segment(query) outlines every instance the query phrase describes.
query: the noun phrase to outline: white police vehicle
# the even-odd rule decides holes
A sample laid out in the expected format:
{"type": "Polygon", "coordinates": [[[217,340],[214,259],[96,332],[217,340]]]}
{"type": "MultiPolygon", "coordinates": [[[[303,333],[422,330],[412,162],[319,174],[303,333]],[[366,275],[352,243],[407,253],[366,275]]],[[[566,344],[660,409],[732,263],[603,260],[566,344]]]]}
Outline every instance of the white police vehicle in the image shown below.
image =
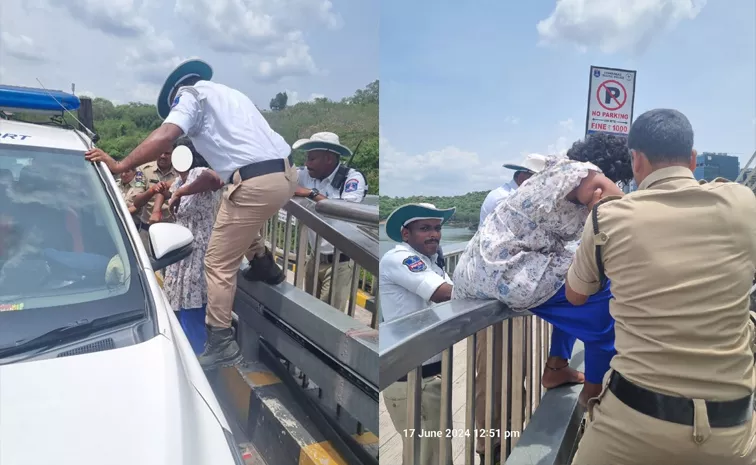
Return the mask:
{"type": "Polygon", "coordinates": [[[81,105],[77,97],[65,93],[0,85],[0,163],[0,464],[11,465],[54,463],[58,465],[243,464],[240,452],[217,400],[153,272],[186,257],[191,252],[192,234],[184,227],[165,223],[149,229],[155,257],[148,257],[112,175],[104,165],[96,166],[84,160],[84,152],[93,145],[86,133],[59,125],[30,124],[6,119],[11,112],[41,112],[62,114],[62,107],[73,112],[81,105]]]}

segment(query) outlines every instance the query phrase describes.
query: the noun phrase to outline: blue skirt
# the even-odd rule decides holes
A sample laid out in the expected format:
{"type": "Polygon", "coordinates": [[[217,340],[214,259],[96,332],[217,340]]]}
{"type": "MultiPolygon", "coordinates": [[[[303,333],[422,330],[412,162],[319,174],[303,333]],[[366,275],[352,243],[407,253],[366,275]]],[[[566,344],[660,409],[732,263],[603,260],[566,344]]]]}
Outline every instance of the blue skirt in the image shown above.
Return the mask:
{"type": "Polygon", "coordinates": [[[189,309],[180,309],[176,314],[180,324],[195,353],[200,354],[204,351],[204,347],[206,340],[205,317],[206,311],[206,304],[199,308],[189,309]]]}

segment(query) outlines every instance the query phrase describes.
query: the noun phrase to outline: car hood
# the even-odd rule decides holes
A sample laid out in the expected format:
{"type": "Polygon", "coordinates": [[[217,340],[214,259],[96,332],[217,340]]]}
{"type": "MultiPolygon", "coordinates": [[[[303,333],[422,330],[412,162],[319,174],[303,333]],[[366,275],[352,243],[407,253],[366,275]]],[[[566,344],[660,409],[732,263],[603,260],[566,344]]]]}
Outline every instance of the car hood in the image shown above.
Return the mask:
{"type": "Polygon", "coordinates": [[[150,340],[133,346],[101,352],[0,366],[0,465],[36,465],[42,463],[54,463],[58,465],[149,465],[153,464],[212,465],[235,464],[221,423],[196,389],[175,345],[166,335],[160,334],[150,340]]]}

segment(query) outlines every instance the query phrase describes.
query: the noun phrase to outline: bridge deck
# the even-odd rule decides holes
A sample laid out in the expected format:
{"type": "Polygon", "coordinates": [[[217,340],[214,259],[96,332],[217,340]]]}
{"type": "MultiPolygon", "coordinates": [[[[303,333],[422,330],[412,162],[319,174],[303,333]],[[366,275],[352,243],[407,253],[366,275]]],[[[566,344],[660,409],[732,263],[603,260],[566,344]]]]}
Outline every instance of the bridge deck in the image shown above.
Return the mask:
{"type": "MultiPolygon", "coordinates": [[[[454,358],[453,365],[453,379],[452,392],[453,428],[458,431],[465,431],[466,378],[466,360],[467,340],[455,344],[453,351],[454,358]]],[[[385,406],[383,395],[380,395],[380,463],[402,464],[402,444],[400,435],[395,429],[385,406]]],[[[452,438],[453,465],[464,465],[464,437],[452,438]]],[[[479,459],[476,454],[475,464],[479,464],[479,459]]]]}

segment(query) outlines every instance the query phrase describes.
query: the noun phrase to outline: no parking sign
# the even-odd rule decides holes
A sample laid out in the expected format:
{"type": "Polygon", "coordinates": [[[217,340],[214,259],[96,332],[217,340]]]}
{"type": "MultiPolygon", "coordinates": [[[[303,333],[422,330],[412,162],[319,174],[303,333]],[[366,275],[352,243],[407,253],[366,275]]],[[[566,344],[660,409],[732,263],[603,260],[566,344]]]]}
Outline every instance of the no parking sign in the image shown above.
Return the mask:
{"type": "Polygon", "coordinates": [[[601,132],[611,134],[627,136],[633,117],[634,95],[635,91],[636,71],[625,70],[612,68],[605,68],[592,66],[590,70],[588,104],[586,122],[586,135],[601,132]]]}

